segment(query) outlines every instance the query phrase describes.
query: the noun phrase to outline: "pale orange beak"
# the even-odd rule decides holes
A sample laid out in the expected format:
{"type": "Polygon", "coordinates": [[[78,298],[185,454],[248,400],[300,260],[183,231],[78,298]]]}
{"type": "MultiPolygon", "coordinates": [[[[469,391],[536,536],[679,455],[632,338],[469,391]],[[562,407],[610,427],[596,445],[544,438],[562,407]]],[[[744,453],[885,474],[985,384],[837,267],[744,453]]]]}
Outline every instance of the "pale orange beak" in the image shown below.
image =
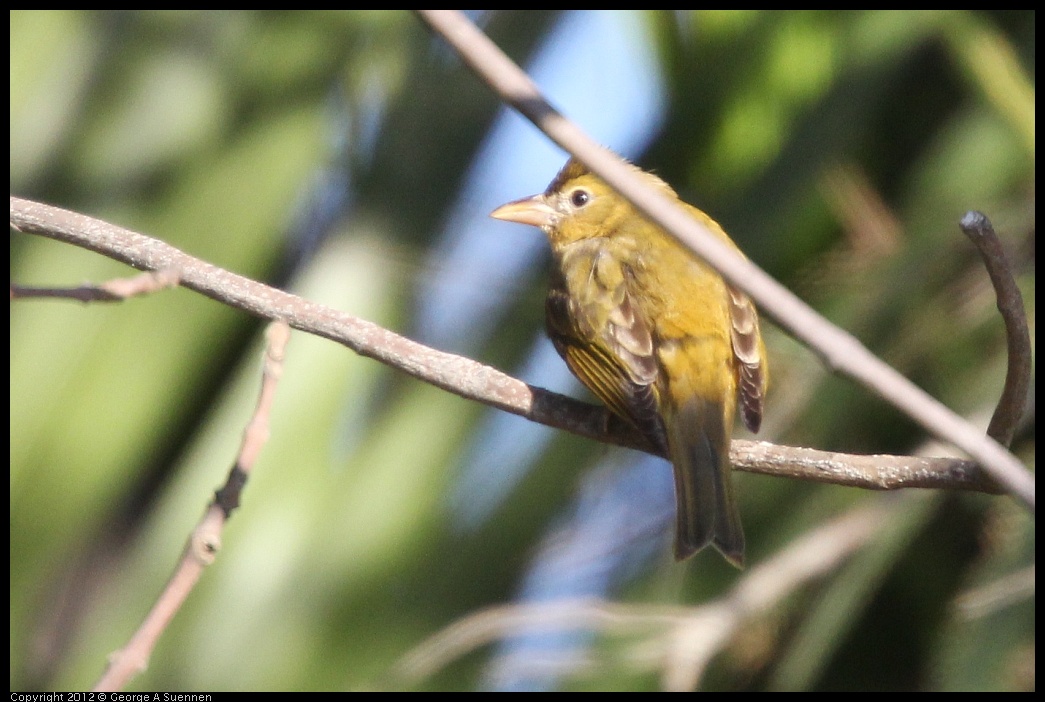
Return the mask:
{"type": "Polygon", "coordinates": [[[543,228],[552,225],[558,214],[555,209],[547,204],[543,194],[510,202],[495,209],[490,216],[496,219],[530,225],[543,228]]]}

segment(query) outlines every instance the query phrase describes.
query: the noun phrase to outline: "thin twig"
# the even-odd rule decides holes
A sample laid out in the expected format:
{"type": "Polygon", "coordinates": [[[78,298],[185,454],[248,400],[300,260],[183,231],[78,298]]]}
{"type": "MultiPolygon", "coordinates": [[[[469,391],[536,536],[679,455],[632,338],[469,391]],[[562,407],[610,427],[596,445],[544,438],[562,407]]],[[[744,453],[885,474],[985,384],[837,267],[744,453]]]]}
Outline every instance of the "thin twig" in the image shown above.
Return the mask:
{"type": "Polygon", "coordinates": [[[11,300],[19,299],[48,298],[70,299],[82,302],[115,302],[177,286],[179,281],[178,270],[170,269],[158,271],[150,271],[128,278],[117,278],[98,284],[87,284],[70,288],[36,287],[11,284],[10,289],[11,300]]]}
{"type": "Polygon", "coordinates": [[[984,262],[996,294],[997,306],[1005,324],[1008,355],[1008,365],[1003,391],[986,433],[1002,444],[1009,446],[1025,409],[1030,389],[1032,348],[1023,299],[1000,241],[989,219],[979,211],[968,211],[960,221],[960,228],[976,246],[984,262]]]}
{"type": "Polygon", "coordinates": [[[652,628],[662,630],[673,625],[691,611],[681,606],[636,605],[617,603],[592,597],[567,599],[552,602],[500,605],[483,609],[464,616],[430,637],[402,656],[388,673],[388,683],[397,687],[413,684],[430,677],[449,664],[475,649],[520,632],[586,630],[632,632],[647,632],[652,628]]]}
{"type": "MultiPolygon", "coordinates": [[[[634,429],[599,407],[530,385],[476,361],[427,347],[367,321],[240,276],[193,257],[161,241],[95,219],[47,205],[11,197],[11,222],[17,229],[83,247],[135,267],[149,270],[178,269],[183,286],[223,303],[265,318],[285,320],[291,327],[321,336],[467,399],[474,400],[543,424],[607,443],[658,454],[634,429]]],[[[951,458],[883,457],[856,456],[757,442],[733,441],[730,460],[737,470],[874,489],[924,487],[994,492],[998,488],[971,463],[951,458]]]]}
{"type": "Polygon", "coordinates": [[[815,528],[795,539],[779,552],[744,575],[724,598],[693,609],[690,615],[677,623],[664,666],[663,685],[666,690],[681,691],[695,689],[712,659],[728,644],[742,627],[758,615],[770,609],[801,585],[832,571],[890,522],[889,516],[903,507],[903,500],[896,502],[880,502],[852,511],[815,528]]]}
{"type": "Polygon", "coordinates": [[[222,530],[231,510],[238,505],[239,495],[253,467],[262,446],[267,441],[269,419],[275,391],[282,372],[282,362],[290,328],[285,323],[277,322],[269,326],[262,385],[255,411],[245,431],[239,454],[224,486],[219,490],[190,536],[174,573],[156,602],[126,646],[110,655],[108,668],[95,686],[95,692],[121,690],[133,676],[145,669],[157,642],[196,584],[204,568],[213,562],[220,547],[222,530]]]}
{"type": "MultiPolygon", "coordinates": [[[[803,534],[775,556],[744,574],[723,598],[695,607],[615,603],[597,598],[566,599],[552,602],[493,606],[462,617],[404,654],[388,673],[388,684],[400,686],[418,683],[473,650],[519,633],[585,630],[653,638],[656,654],[649,659],[662,670],[664,687],[675,691],[695,688],[708,662],[729,643],[743,624],[772,607],[800,585],[830,572],[889,523],[888,514],[903,507],[901,502],[882,502],[855,510],[803,534]]],[[[572,658],[562,663],[575,671],[575,662],[572,658]]]]}
{"type": "Polygon", "coordinates": [[[821,356],[829,367],[853,378],[897,407],[935,436],[957,446],[986,468],[1000,482],[1033,511],[1035,502],[1035,479],[1023,464],[996,441],[984,434],[874,355],[853,336],[836,327],[758,267],[731,250],[662,193],[650,188],[617,156],[597,143],[548,103],[531,79],[459,11],[417,10],[419,17],[455,49],[461,58],[500,98],[523,114],[556,143],[581,160],[649,218],[684,243],[732,283],[745,292],[774,320],[821,356]]]}

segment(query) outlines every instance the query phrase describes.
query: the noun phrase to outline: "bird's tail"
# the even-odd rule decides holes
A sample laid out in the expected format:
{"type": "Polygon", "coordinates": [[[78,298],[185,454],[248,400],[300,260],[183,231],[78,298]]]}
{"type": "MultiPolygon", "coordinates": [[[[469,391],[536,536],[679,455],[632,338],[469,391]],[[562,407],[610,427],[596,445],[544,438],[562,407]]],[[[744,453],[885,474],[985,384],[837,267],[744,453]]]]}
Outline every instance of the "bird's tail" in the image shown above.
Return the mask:
{"type": "Polygon", "coordinates": [[[677,560],[685,559],[711,543],[728,561],[739,567],[743,567],[745,543],[741,521],[733,493],[728,453],[730,443],[731,427],[722,403],[690,396],[666,423],[670,455],[673,463],[677,502],[675,556],[677,560]]]}

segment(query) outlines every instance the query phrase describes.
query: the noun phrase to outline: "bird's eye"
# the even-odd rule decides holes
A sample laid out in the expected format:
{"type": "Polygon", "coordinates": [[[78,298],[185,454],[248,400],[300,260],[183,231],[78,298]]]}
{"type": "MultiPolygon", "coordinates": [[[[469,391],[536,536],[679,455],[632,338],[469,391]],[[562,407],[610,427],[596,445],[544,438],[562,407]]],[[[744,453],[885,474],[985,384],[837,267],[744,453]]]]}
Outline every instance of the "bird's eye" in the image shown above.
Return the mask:
{"type": "Polygon", "coordinates": [[[578,188],[570,193],[569,198],[571,205],[576,208],[581,208],[590,202],[591,198],[591,193],[586,190],[578,188]]]}

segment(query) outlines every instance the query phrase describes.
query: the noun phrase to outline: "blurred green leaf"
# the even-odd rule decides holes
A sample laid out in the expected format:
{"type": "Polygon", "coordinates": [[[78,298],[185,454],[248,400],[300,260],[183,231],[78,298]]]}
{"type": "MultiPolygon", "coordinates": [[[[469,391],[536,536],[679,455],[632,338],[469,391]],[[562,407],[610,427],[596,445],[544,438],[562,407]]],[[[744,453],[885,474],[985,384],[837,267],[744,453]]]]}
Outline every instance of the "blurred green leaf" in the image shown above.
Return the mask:
{"type": "MultiPolygon", "coordinates": [[[[445,244],[440,231],[454,206],[475,207],[466,176],[500,110],[494,96],[407,12],[15,11],[11,13],[11,190],[156,236],[198,257],[408,334],[416,326],[414,300],[445,244]]],[[[968,208],[988,213],[1010,253],[1034,329],[1034,11],[636,11],[619,17],[656,31],[628,33],[627,41],[654,41],[669,112],[639,164],[654,169],[730,231],[749,256],[953,408],[986,424],[1004,375],[1004,338],[985,271],[956,224],[968,208]]],[[[294,334],[272,421],[272,436],[225,535],[224,546],[131,690],[364,689],[388,685],[388,670],[422,640],[475,610],[512,601],[532,558],[567,513],[590,468],[613,449],[557,433],[505,504],[471,532],[456,524],[448,499],[486,411],[325,341],[294,334]]],[[[187,291],[174,290],[112,306],[19,300],[11,307],[11,689],[85,689],[98,677],[107,655],[126,641],[168,576],[188,533],[232,462],[259,383],[260,323],[187,291]]],[[[1033,520],[1002,497],[897,494],[903,515],[836,572],[797,591],[713,661],[704,689],[1034,689],[1033,520]]],[[[773,377],[762,440],[843,451],[917,451],[926,437],[884,403],[824,370],[813,356],[767,324],[773,377]]],[[[737,477],[753,563],[766,559],[810,528],[880,494],[745,475],[737,477]]],[[[642,605],[705,604],[745,577],[709,557],[674,565],[666,546],[660,560],[637,571],[616,597],[642,605]]],[[[557,686],[578,689],[656,689],[662,680],[648,639],[626,634],[596,637],[588,661],[557,686]]],[[[72,285],[134,273],[94,254],[14,232],[10,279],[23,284],[72,285]]],[[[541,294],[529,277],[507,281],[491,270],[489,280],[517,292],[477,359],[512,372],[541,328],[541,294]]],[[[472,15],[520,63],[551,34],[562,13],[487,11],[472,15]]],[[[425,689],[476,689],[492,649],[485,645],[419,685],[425,689]]],[[[1035,455],[1033,407],[1012,449],[1031,466],[1035,455]]],[[[609,36],[589,52],[619,51],[623,38],[609,36]]],[[[568,65],[561,72],[584,91],[585,76],[568,65]]]]}

